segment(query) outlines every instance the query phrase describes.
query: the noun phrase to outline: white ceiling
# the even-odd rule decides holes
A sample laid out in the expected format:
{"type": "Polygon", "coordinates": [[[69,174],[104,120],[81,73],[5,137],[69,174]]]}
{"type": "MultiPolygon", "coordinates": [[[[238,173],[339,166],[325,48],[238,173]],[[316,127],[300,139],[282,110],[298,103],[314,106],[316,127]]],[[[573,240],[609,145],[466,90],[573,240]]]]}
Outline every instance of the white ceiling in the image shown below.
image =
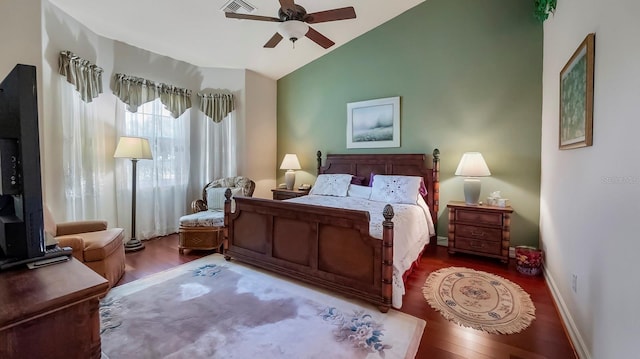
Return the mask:
{"type": "MultiPolygon", "coordinates": [[[[300,39],[292,49],[292,43],[283,39],[275,48],[267,49],[262,47],[277,30],[278,23],[274,22],[231,19],[225,17],[221,9],[229,0],[48,0],[100,36],[119,41],[201,67],[249,69],[274,79],[278,79],[426,0],[296,0],[296,4],[303,6],[310,13],[349,6],[355,7],[357,18],[310,25],[316,30],[335,42],[334,46],[326,50],[307,38],[300,39]]],[[[279,6],[278,0],[244,0],[257,8],[251,15],[277,17],[279,6]]]]}

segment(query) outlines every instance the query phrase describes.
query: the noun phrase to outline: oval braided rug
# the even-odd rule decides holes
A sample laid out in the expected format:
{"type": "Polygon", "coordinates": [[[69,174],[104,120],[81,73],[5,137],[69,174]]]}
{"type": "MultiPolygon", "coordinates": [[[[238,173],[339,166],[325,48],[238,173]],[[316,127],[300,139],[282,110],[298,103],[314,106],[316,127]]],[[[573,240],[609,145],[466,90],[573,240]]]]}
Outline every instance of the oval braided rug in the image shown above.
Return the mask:
{"type": "Polygon", "coordinates": [[[518,285],[504,278],[493,274],[462,267],[447,267],[431,273],[425,282],[423,289],[423,294],[429,305],[439,312],[446,318],[460,325],[496,334],[511,334],[519,332],[528,327],[535,318],[535,307],[528,294],[518,285]]]}

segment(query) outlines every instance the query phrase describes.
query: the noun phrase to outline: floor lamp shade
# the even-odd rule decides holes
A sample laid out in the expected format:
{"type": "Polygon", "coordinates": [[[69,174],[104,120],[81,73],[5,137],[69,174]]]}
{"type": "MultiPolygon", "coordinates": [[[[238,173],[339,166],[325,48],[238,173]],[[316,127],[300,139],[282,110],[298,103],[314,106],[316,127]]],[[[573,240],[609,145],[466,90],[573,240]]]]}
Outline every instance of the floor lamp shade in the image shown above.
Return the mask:
{"type": "Polygon", "coordinates": [[[295,181],[295,170],[301,169],[301,167],[296,154],[286,154],[281,164],[280,169],[284,169],[288,171],[285,174],[285,178],[286,188],[290,190],[293,189],[295,181]]]}
{"type": "Polygon", "coordinates": [[[145,159],[153,159],[152,155],[149,142],[146,138],[136,137],[124,137],[120,137],[120,138],[114,154],[115,158],[145,159]]]}
{"type": "Polygon", "coordinates": [[[468,152],[463,154],[455,173],[455,175],[466,177],[464,181],[464,187],[465,203],[471,205],[477,205],[479,202],[481,187],[480,177],[490,176],[491,174],[487,165],[481,153],[477,152],[468,152]]]}
{"type": "Polygon", "coordinates": [[[136,238],[136,225],[135,221],[136,215],[136,173],[137,161],[140,159],[153,159],[149,142],[146,138],[136,137],[126,137],[124,136],[120,138],[114,154],[114,158],[129,158],[132,162],[132,206],[131,229],[131,238],[125,245],[125,251],[130,252],[144,249],[144,246],[140,240],[136,238]]]}

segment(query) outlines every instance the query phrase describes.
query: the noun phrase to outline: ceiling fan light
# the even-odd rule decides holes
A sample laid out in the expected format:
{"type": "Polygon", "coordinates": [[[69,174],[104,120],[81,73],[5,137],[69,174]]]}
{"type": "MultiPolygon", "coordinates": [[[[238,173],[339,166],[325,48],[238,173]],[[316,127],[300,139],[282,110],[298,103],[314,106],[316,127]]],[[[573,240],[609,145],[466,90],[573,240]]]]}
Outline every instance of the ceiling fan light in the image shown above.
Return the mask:
{"type": "Polygon", "coordinates": [[[304,36],[305,36],[308,31],[309,27],[306,23],[301,21],[295,20],[289,20],[284,22],[280,23],[278,31],[283,37],[290,40],[294,42],[304,36]]]}

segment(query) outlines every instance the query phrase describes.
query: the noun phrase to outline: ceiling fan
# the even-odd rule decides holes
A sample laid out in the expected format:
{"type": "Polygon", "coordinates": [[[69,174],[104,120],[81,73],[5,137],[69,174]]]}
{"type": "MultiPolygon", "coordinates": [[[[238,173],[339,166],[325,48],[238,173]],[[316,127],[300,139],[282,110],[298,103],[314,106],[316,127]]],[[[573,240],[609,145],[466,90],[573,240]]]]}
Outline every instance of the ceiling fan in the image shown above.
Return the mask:
{"type": "Polygon", "coordinates": [[[278,12],[278,17],[273,17],[225,12],[226,17],[230,18],[254,20],[276,22],[280,23],[278,31],[270,38],[264,46],[266,48],[273,48],[283,39],[283,35],[295,44],[298,39],[305,36],[326,49],[334,45],[335,43],[308,25],[318,23],[356,18],[354,7],[346,7],[312,13],[307,13],[303,7],[294,3],[294,0],[279,0],[281,6],[278,12]]]}

